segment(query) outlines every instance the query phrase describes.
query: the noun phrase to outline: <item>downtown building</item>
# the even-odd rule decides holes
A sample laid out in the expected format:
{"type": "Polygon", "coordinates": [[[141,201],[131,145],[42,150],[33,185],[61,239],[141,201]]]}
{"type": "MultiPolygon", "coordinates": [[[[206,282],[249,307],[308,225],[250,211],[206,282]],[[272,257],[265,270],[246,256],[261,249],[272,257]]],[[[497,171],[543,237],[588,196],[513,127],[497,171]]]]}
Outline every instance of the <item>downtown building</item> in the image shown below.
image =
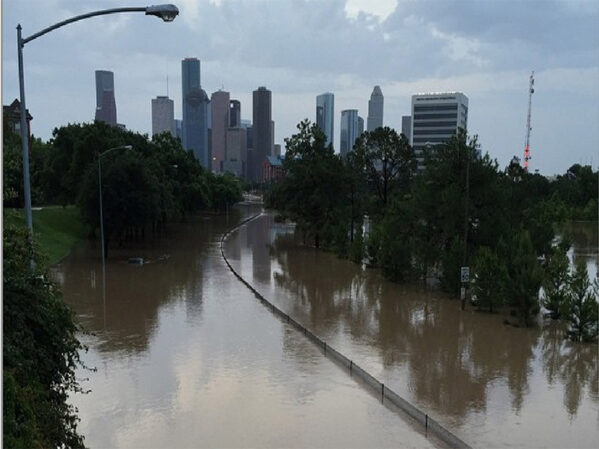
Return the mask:
{"type": "Polygon", "coordinates": [[[151,101],[152,121],[152,136],[165,132],[169,132],[174,137],[176,137],[175,121],[174,116],[174,102],[167,96],[158,96],[151,101]]]}
{"type": "Polygon", "coordinates": [[[104,122],[115,127],[117,124],[117,115],[114,88],[114,76],[113,72],[104,70],[95,70],[96,96],[96,103],[95,120],[104,122]]]}
{"type": "Polygon", "coordinates": [[[358,114],[358,110],[354,109],[350,109],[341,111],[340,138],[340,153],[344,158],[352,150],[356,140],[364,132],[364,121],[358,114]]]}
{"type": "Polygon", "coordinates": [[[376,85],[374,88],[368,103],[367,131],[371,132],[378,128],[383,126],[383,120],[384,98],[380,86],[376,85]]]}
{"type": "Polygon", "coordinates": [[[210,115],[209,104],[210,102],[206,93],[201,87],[200,70],[200,61],[196,58],[185,58],[182,62],[182,113],[183,117],[182,126],[182,145],[185,150],[192,150],[194,155],[204,168],[211,169],[209,138],[209,127],[210,115]]]}
{"type": "Polygon", "coordinates": [[[248,178],[250,181],[259,182],[261,175],[261,167],[267,156],[271,156],[273,152],[274,140],[274,123],[272,120],[272,92],[264,87],[260,87],[253,92],[253,109],[252,138],[252,148],[250,160],[248,162],[248,178]]]}
{"type": "Polygon", "coordinates": [[[326,136],[326,145],[333,145],[334,131],[334,94],[329,92],[316,96],[316,124],[326,136]]]}
{"type": "Polygon", "coordinates": [[[423,168],[425,150],[448,140],[453,136],[457,134],[460,129],[467,130],[468,106],[468,99],[462,92],[449,92],[447,93],[437,93],[417,94],[412,96],[411,109],[412,115],[410,137],[410,144],[414,148],[418,162],[419,169],[423,168]]]}
{"type": "Polygon", "coordinates": [[[224,166],[223,165],[227,156],[226,152],[227,132],[230,126],[230,93],[225,91],[220,90],[211,94],[211,99],[210,103],[211,109],[211,168],[213,172],[218,173],[223,172],[224,166]]]}

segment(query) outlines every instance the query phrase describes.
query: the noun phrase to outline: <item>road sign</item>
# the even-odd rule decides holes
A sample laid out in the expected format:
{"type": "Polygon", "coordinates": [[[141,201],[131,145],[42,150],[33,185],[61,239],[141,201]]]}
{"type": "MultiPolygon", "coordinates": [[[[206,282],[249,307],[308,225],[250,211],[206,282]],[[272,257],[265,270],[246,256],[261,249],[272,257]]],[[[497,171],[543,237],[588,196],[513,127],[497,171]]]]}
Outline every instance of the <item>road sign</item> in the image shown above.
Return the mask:
{"type": "Polygon", "coordinates": [[[469,282],[469,271],[470,271],[468,266],[464,267],[461,267],[461,281],[462,283],[466,283],[469,282]]]}

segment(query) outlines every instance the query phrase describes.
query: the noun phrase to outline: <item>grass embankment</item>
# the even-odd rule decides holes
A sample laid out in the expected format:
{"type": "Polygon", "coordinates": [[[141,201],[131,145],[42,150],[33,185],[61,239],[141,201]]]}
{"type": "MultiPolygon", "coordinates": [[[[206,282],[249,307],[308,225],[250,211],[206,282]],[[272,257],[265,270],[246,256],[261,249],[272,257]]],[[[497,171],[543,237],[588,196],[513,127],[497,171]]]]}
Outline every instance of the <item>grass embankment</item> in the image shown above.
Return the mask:
{"type": "MultiPolygon", "coordinates": [[[[47,262],[49,266],[53,265],[68,255],[71,250],[80,242],[86,238],[88,234],[88,227],[83,223],[78,210],[75,206],[68,206],[64,208],[60,206],[50,206],[37,210],[33,210],[33,222],[34,236],[41,249],[48,258],[47,262]]],[[[3,225],[6,226],[10,225],[25,226],[25,218],[23,209],[4,209],[3,214],[3,225]]]]}

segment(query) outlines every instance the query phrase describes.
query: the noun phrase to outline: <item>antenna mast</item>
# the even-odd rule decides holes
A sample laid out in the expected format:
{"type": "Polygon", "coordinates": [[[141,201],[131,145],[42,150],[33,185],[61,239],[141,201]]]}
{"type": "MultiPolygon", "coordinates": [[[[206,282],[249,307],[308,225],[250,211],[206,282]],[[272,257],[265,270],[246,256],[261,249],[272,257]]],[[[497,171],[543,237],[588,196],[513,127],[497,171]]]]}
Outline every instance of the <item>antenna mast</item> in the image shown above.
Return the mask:
{"type": "Polygon", "coordinates": [[[528,172],[528,168],[530,157],[530,143],[531,121],[531,107],[532,95],[534,92],[534,71],[532,71],[529,81],[529,94],[528,109],[527,120],[526,135],[524,153],[524,168],[525,172],[528,172]]]}

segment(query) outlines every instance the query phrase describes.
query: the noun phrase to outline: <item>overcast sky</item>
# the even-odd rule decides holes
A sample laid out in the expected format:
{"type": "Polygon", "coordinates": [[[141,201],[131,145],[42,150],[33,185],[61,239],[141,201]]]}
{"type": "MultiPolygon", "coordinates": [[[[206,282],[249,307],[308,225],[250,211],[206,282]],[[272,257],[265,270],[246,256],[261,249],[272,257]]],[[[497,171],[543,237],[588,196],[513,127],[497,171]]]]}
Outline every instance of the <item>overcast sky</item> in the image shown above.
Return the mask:
{"type": "MultiPolygon", "coordinates": [[[[48,140],[54,127],[93,120],[95,109],[95,69],[113,70],[118,121],[136,132],[151,133],[151,98],[168,93],[175,102],[175,118],[181,118],[181,58],[200,58],[202,87],[210,94],[222,87],[242,102],[242,119],[252,119],[251,91],[263,85],[272,90],[276,144],[295,132],[295,125],[304,118],[315,119],[315,96],[328,90],[335,94],[335,148],[339,148],[340,110],[354,108],[366,119],[367,103],[374,84],[380,85],[385,98],[384,124],[401,131],[401,116],[410,114],[411,95],[420,92],[461,91],[469,97],[469,134],[478,134],[481,147],[504,167],[514,155],[523,156],[530,71],[535,70],[535,92],[532,105],[531,168],[546,174],[562,173],[575,162],[599,166],[599,2],[595,0],[267,0],[173,0],[181,14],[172,24],[137,13],[97,17],[64,27],[27,44],[24,50],[26,97],[34,134],[48,140]]],[[[71,16],[99,9],[137,5],[136,0],[3,0],[2,5],[2,87],[3,105],[18,97],[18,81],[15,26],[21,22],[24,37],[71,16]]]]}

